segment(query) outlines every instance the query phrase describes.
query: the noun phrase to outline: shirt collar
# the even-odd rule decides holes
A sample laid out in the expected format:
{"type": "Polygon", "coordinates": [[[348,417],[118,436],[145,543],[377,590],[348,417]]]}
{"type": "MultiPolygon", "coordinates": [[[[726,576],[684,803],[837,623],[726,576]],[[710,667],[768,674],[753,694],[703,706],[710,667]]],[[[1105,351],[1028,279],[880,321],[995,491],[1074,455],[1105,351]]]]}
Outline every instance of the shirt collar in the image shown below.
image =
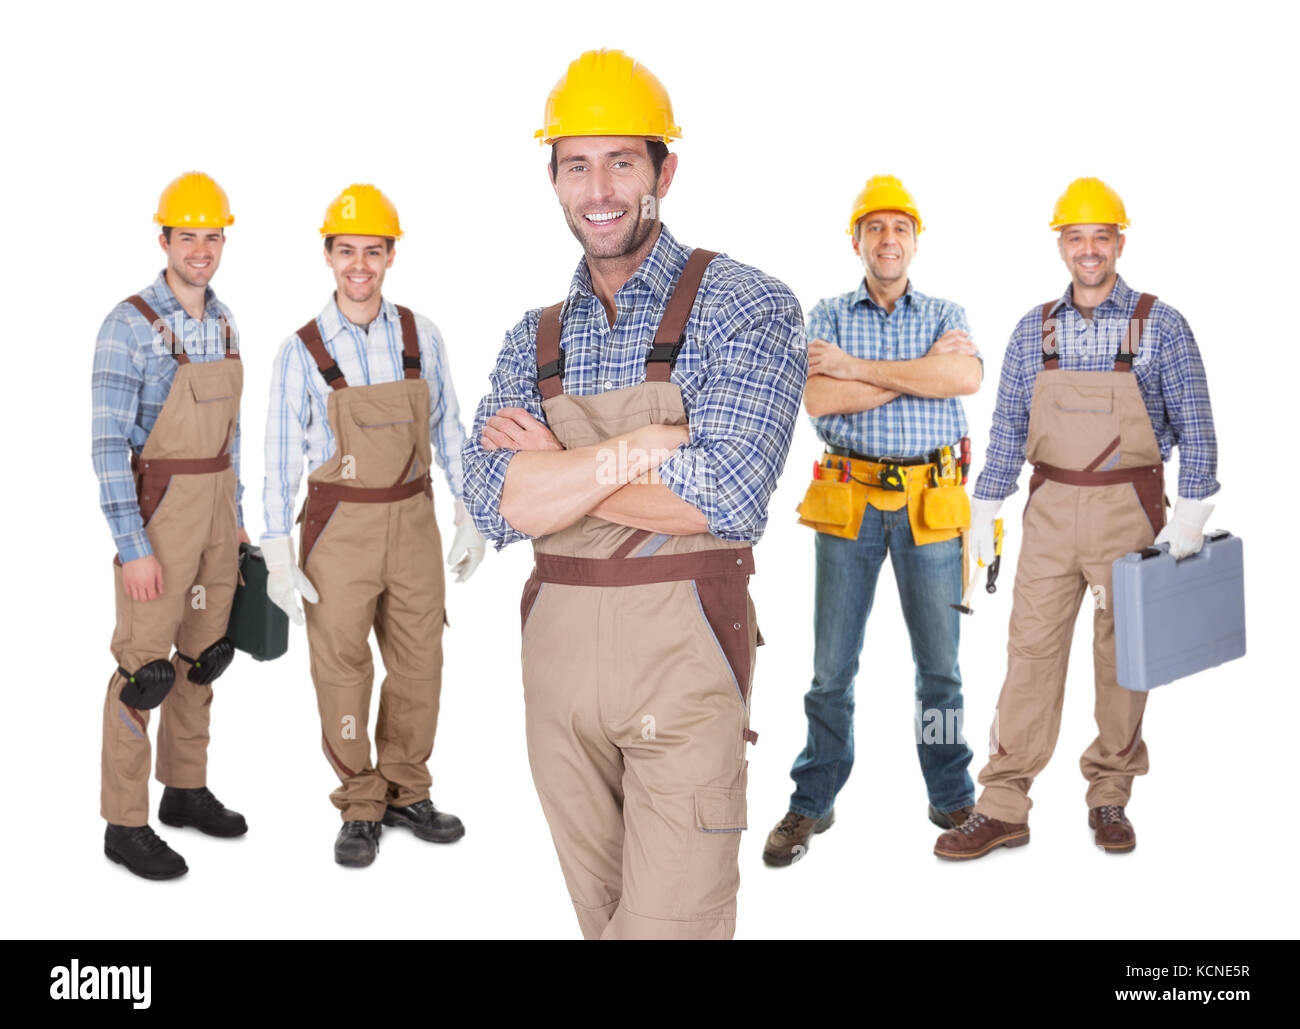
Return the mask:
{"type": "MultiPolygon", "coordinates": [[[[158,275],[149,288],[152,292],[151,305],[159,316],[166,317],[184,309],[176,297],[166,279],[166,268],[158,273],[158,275]]],[[[205,319],[220,319],[224,313],[211,286],[205,287],[205,319]]]]}
{"type": "MultiPolygon", "coordinates": [[[[870,296],[866,285],[865,278],[859,281],[858,286],[853,296],[853,305],[865,303],[871,307],[883,310],[870,296]]],[[[913,302],[913,295],[914,289],[909,277],[904,293],[901,299],[906,301],[909,307],[913,302]]]]}
{"type": "MultiPolygon", "coordinates": [[[[341,312],[337,304],[335,292],[322,310],[318,318],[323,340],[327,342],[331,341],[354,325],[341,312]]],[[[381,318],[396,322],[400,321],[400,316],[394,303],[381,296],[381,308],[376,320],[381,318]]],[[[355,326],[364,331],[369,327],[363,326],[355,326]]]]}
{"type": "MultiPolygon", "coordinates": [[[[676,241],[665,225],[661,222],[659,237],[650,252],[630,277],[616,293],[616,298],[625,293],[646,293],[666,304],[691,252],[690,248],[685,247],[676,241]]],[[[576,297],[594,295],[587,261],[585,256],[579,263],[571,281],[568,298],[570,302],[576,297]]]]}
{"type": "MultiPolygon", "coordinates": [[[[1134,292],[1117,273],[1116,281],[1110,293],[1105,300],[1095,308],[1095,311],[1114,310],[1126,315],[1130,308],[1130,302],[1134,292]]],[[[1054,314],[1063,307],[1077,310],[1073,301],[1073,283],[1071,283],[1049,311],[1049,315],[1054,314]]]]}

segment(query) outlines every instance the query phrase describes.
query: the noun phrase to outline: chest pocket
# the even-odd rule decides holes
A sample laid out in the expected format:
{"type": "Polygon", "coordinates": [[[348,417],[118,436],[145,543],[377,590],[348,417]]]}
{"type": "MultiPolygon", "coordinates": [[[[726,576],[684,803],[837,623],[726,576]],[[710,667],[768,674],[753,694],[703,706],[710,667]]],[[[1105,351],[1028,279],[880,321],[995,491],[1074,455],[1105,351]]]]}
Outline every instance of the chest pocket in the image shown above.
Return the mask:
{"type": "Polygon", "coordinates": [[[353,458],[356,485],[375,488],[397,485],[419,475],[425,470],[416,456],[418,452],[416,418],[410,402],[405,396],[382,399],[357,399],[348,405],[348,436],[346,457],[353,458]]]}
{"type": "Polygon", "coordinates": [[[206,404],[229,400],[234,397],[231,384],[226,377],[196,376],[191,378],[189,383],[191,392],[196,403],[206,404]]]}

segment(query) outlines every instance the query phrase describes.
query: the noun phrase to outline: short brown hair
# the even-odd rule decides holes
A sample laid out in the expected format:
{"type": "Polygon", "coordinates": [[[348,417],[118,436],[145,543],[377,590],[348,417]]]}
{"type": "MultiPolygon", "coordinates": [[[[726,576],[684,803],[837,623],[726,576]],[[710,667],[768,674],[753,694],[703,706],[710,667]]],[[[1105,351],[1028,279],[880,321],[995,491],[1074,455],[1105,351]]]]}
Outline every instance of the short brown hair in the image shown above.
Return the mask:
{"type": "MultiPolygon", "coordinates": [[[[325,237],[325,249],[332,253],[332,246],[336,237],[332,235],[325,237]]],[[[394,237],[382,237],[386,245],[386,252],[391,252],[395,241],[394,237]]]]}

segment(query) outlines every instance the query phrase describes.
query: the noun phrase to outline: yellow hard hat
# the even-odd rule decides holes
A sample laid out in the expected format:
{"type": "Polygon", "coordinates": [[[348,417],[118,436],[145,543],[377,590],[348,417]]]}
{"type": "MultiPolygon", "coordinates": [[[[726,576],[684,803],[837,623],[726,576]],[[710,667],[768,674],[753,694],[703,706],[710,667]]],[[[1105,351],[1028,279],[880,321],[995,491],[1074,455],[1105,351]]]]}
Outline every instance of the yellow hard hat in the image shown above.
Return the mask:
{"type": "Polygon", "coordinates": [[[179,176],[166,186],[161,194],[153,221],[163,227],[227,227],[236,219],[231,215],[226,193],[211,177],[201,172],[188,172],[179,176]]]}
{"type": "Polygon", "coordinates": [[[1084,177],[1073,180],[1056,202],[1050,229],[1056,230],[1064,226],[1074,224],[1115,224],[1122,230],[1130,225],[1121,197],[1101,180],[1094,177],[1084,177]]]}
{"type": "Polygon", "coordinates": [[[855,199],[847,231],[851,236],[858,221],[869,213],[885,210],[899,210],[910,216],[915,222],[917,235],[923,231],[923,224],[914,200],[898,178],[892,175],[879,175],[871,177],[855,199]]]}
{"type": "Polygon", "coordinates": [[[655,137],[666,143],[682,136],[681,129],[675,124],[670,99],[662,84],[645,66],[618,50],[601,50],[586,51],[570,64],[567,71],[550,92],[544,109],[544,126],[534,134],[544,144],[550,144],[559,138],[571,136],[636,136],[655,137]]]}
{"type": "Polygon", "coordinates": [[[346,188],[327,208],[320,232],[321,236],[350,235],[368,235],[388,237],[399,239],[402,235],[397,209],[389,199],[374,185],[355,183],[346,188]]]}

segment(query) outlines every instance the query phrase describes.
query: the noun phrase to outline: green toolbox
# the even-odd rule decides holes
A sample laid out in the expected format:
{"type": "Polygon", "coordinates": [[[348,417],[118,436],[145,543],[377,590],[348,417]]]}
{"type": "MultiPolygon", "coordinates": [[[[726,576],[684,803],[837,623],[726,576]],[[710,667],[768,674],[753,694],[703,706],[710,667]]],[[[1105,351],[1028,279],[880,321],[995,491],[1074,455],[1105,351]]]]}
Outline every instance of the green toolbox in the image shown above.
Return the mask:
{"type": "Polygon", "coordinates": [[[283,655],[288,649],[288,616],[270,600],[267,594],[268,570],[260,548],[241,543],[239,549],[239,583],[235,592],[227,634],[237,649],[260,661],[272,660],[283,655]]]}

